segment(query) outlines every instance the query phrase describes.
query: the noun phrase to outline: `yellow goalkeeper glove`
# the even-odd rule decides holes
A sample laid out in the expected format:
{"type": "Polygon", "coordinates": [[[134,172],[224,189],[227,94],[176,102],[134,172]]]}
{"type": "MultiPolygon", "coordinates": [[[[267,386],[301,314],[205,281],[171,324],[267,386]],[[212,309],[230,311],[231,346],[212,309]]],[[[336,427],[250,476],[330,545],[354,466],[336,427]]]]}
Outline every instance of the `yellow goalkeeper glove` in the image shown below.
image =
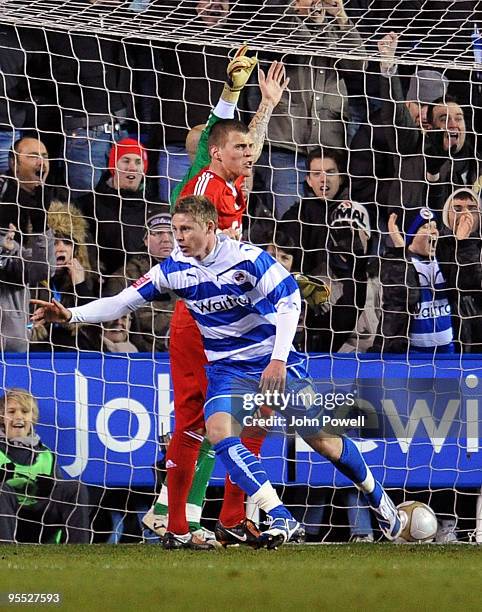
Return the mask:
{"type": "Polygon", "coordinates": [[[249,49],[245,43],[238,50],[233,58],[230,62],[227,68],[227,75],[228,79],[224,87],[221,98],[225,101],[233,104],[237,104],[239,97],[241,91],[249,79],[257,63],[257,56],[251,57],[245,56],[249,49]]]}
{"type": "Polygon", "coordinates": [[[306,301],[309,307],[314,309],[318,309],[329,300],[330,294],[330,290],[324,281],[321,280],[314,277],[300,274],[294,274],[294,277],[298,284],[302,296],[306,301]]]}

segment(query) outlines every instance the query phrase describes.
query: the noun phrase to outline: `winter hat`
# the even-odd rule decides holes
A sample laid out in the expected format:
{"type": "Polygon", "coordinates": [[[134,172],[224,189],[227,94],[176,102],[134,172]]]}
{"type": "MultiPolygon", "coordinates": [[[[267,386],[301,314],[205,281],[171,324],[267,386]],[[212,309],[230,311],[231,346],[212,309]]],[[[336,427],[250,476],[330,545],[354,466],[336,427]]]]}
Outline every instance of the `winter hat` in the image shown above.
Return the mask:
{"type": "Polygon", "coordinates": [[[405,236],[405,242],[407,246],[409,246],[420,228],[427,223],[434,220],[434,214],[428,207],[424,207],[418,209],[408,210],[404,210],[403,229],[405,236]]]}
{"type": "Polygon", "coordinates": [[[79,209],[74,205],[70,203],[65,203],[57,200],[53,200],[50,205],[47,218],[48,227],[52,230],[56,238],[63,239],[67,239],[78,244],[85,244],[87,240],[88,226],[87,221],[79,209]]]}
{"type": "Polygon", "coordinates": [[[448,86],[448,82],[447,78],[437,71],[429,70],[420,70],[411,77],[408,91],[406,97],[406,101],[418,101],[423,105],[432,103],[446,94],[448,86]]]}
{"type": "Polygon", "coordinates": [[[148,231],[171,231],[171,215],[168,213],[158,213],[153,215],[148,218],[146,223],[148,231]]]}
{"type": "Polygon", "coordinates": [[[113,145],[110,151],[108,163],[108,167],[112,175],[114,175],[117,165],[118,160],[124,155],[135,154],[139,156],[143,161],[143,167],[144,173],[147,173],[148,165],[148,159],[147,152],[143,145],[137,140],[129,138],[124,138],[113,145]]]}
{"type": "Polygon", "coordinates": [[[369,239],[371,235],[371,229],[369,215],[367,209],[363,205],[356,202],[344,201],[334,208],[330,217],[330,227],[350,226],[353,228],[365,230],[364,231],[369,239]]]}
{"type": "Polygon", "coordinates": [[[448,214],[451,202],[455,198],[456,198],[462,194],[466,194],[478,204],[480,209],[479,197],[473,189],[466,187],[462,187],[452,192],[445,202],[443,207],[442,218],[444,225],[449,229],[449,223],[448,214]]]}

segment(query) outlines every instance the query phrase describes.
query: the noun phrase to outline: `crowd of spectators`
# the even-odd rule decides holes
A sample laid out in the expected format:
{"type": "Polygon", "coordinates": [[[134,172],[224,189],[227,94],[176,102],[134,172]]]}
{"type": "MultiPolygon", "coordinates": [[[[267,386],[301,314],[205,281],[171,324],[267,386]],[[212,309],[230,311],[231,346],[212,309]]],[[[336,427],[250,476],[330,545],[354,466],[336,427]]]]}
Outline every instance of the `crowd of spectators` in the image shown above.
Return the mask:
{"type": "MultiPolygon", "coordinates": [[[[304,309],[299,347],[316,352],[356,351],[399,352],[479,351],[482,309],[479,168],[476,134],[476,74],[418,66],[416,72],[396,64],[398,55],[416,46],[416,27],[389,2],[293,0],[292,4],[272,2],[277,27],[291,30],[291,42],[320,41],[320,49],[343,50],[343,56],[258,53],[261,68],[274,59],[283,60],[290,83],[270,120],[265,145],[256,166],[247,209],[244,238],[290,257],[291,271],[321,277],[331,288],[330,302],[321,310],[304,309]],[[381,62],[342,58],[374,48],[381,62]]],[[[190,164],[188,134],[205,121],[223,86],[228,49],[152,40],[149,52],[139,40],[34,29],[19,30],[6,24],[0,27],[5,50],[0,59],[0,69],[6,75],[0,113],[0,191],[2,348],[13,351],[38,350],[116,350],[161,351],[167,348],[173,297],[167,294],[130,320],[111,322],[121,342],[106,341],[107,327],[30,329],[26,305],[31,293],[53,297],[70,306],[117,292],[170,252],[168,200],[190,164]]],[[[193,7],[195,20],[212,29],[229,27],[230,3],[199,3],[193,7]]],[[[241,118],[248,122],[259,103],[259,91],[253,80],[243,92],[239,104],[241,118]]],[[[86,11],[96,11],[96,0],[86,0],[86,11]]],[[[427,2],[409,2],[415,12],[427,2]]]]}

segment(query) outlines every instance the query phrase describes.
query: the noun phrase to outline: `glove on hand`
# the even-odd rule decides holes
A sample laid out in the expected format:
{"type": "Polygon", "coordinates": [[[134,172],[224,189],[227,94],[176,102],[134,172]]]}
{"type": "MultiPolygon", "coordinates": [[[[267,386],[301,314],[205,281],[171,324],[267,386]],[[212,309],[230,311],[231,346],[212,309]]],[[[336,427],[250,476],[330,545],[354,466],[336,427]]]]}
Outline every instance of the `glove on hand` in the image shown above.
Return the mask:
{"type": "Polygon", "coordinates": [[[318,309],[329,300],[330,290],[328,286],[321,280],[314,277],[300,274],[295,274],[294,277],[298,284],[302,296],[306,301],[309,307],[314,309],[318,309]]]}
{"type": "Polygon", "coordinates": [[[222,99],[233,104],[237,103],[241,91],[249,79],[257,63],[257,57],[247,57],[246,54],[249,49],[247,45],[242,45],[238,50],[233,58],[230,62],[227,68],[227,75],[228,79],[223,89],[222,99]]]}

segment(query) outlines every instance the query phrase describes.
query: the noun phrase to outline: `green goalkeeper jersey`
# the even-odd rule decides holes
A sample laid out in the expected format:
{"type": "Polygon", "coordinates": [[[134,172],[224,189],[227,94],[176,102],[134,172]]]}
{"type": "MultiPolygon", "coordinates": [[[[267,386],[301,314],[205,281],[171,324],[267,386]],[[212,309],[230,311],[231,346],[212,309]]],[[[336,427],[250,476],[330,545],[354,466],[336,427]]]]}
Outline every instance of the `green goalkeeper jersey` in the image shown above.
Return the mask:
{"type": "Polygon", "coordinates": [[[210,158],[208,148],[208,140],[211,129],[221,119],[212,112],[211,112],[205,127],[201,134],[197,149],[195,158],[189,170],[178,185],[174,189],[171,194],[170,202],[171,206],[171,213],[173,212],[174,206],[180,194],[186,183],[199,173],[201,170],[210,164],[210,158]]]}

